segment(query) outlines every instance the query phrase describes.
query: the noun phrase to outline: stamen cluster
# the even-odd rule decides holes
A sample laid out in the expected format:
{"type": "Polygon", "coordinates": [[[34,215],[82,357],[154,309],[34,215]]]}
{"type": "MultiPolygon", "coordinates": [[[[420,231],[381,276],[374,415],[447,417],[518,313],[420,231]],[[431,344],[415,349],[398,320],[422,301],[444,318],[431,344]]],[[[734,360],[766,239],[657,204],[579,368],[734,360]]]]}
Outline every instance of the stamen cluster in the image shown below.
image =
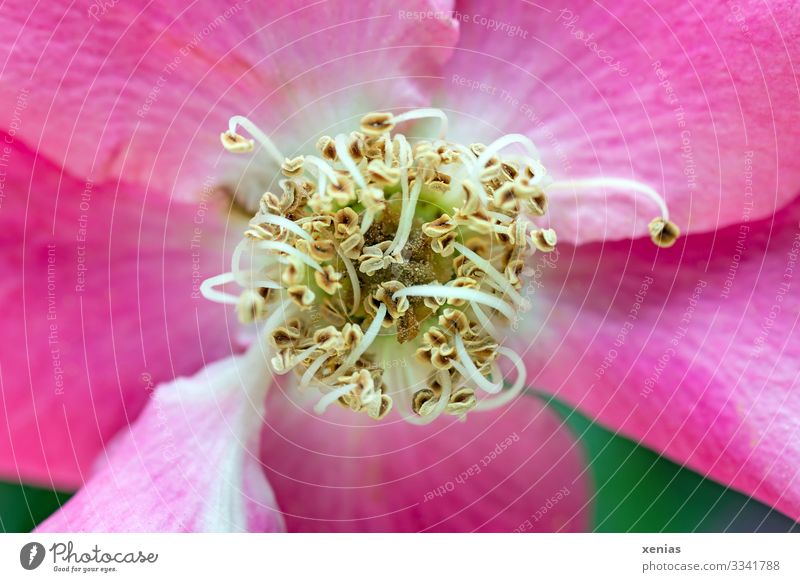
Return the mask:
{"type": "MultiPolygon", "coordinates": [[[[274,353],[271,363],[276,374],[296,373],[301,387],[316,386],[322,394],[316,409],[321,414],[332,402],[377,419],[385,418],[395,402],[402,401],[402,413],[410,422],[427,423],[442,414],[463,415],[474,409],[489,409],[509,401],[524,387],[525,369],[518,355],[502,345],[504,327],[529,305],[522,295],[526,258],[531,253],[553,251],[557,242],[555,231],[536,227],[531,218],[546,215],[548,201],[545,190],[550,181],[531,140],[519,134],[506,135],[488,146],[478,143],[463,145],[442,139],[413,141],[394,129],[398,123],[425,117],[441,118],[443,137],[447,119],[439,110],[418,110],[395,116],[390,113],[371,113],[362,118],[359,132],[320,137],[314,154],[284,159],[264,134],[243,117],[235,117],[221,139],[228,151],[249,152],[256,143],[237,134],[237,126],[244,126],[282,166],[281,194],[266,192],[233,256],[232,271],[205,281],[203,289],[208,298],[236,303],[239,316],[244,323],[259,322],[274,353]],[[500,356],[508,358],[517,371],[512,387],[502,393],[504,378],[497,363],[500,356]],[[244,289],[236,298],[215,289],[215,285],[236,282],[244,289]],[[523,154],[500,155],[510,145],[522,146],[523,154]]],[[[666,235],[664,226],[653,237],[666,235]]]]}

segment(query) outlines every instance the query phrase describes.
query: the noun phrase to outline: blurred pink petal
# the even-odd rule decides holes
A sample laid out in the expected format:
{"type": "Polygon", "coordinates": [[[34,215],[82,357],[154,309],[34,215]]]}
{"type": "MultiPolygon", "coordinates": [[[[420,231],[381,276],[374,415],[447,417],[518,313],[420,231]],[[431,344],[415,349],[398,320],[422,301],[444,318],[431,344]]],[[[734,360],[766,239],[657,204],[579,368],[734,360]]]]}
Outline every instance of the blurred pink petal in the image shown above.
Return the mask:
{"type": "MultiPolygon", "coordinates": [[[[231,115],[246,114],[291,154],[297,146],[313,147],[320,131],[333,131],[332,124],[377,108],[414,106],[428,101],[419,91],[430,79],[456,39],[455,27],[444,21],[419,22],[399,19],[393,2],[296,2],[284,0],[227,4],[203,0],[181,8],[170,3],[117,3],[101,11],[51,3],[34,5],[18,0],[5,5],[0,16],[0,44],[7,55],[0,87],[3,123],[7,128],[21,90],[27,90],[28,102],[17,136],[79,177],[91,175],[99,181],[121,177],[185,199],[198,197],[203,177],[218,170],[236,185],[249,158],[224,155],[219,139],[231,115]],[[426,47],[433,44],[444,44],[441,50],[426,47]]],[[[251,180],[263,185],[271,181],[275,166],[268,173],[255,168],[251,180]]],[[[409,10],[428,10],[434,3],[414,0],[403,6],[409,10]]]]}
{"type": "Polygon", "coordinates": [[[800,375],[800,345],[797,341],[800,298],[795,288],[800,256],[800,199],[772,218],[727,228],[712,234],[690,235],[668,252],[654,248],[646,241],[610,243],[561,248],[556,269],[543,268],[545,289],[538,294],[532,342],[526,357],[532,381],[610,427],[711,478],[753,496],[796,519],[800,518],[800,405],[795,395],[800,375]]]}
{"type": "MultiPolygon", "coordinates": [[[[204,203],[170,203],[164,196],[144,196],[140,189],[119,183],[96,183],[75,179],[15,141],[11,149],[0,210],[0,233],[4,256],[0,297],[7,310],[0,329],[0,381],[0,477],[62,488],[76,488],[84,482],[86,472],[105,441],[136,417],[146,400],[146,386],[199,370],[205,363],[230,354],[236,347],[229,338],[231,310],[203,299],[195,288],[204,278],[227,269],[231,249],[225,247],[225,203],[218,193],[208,192],[204,203]]],[[[238,237],[241,226],[235,225],[232,232],[238,237]]]]}
{"type": "MultiPolygon", "coordinates": [[[[275,181],[276,167],[263,156],[222,156],[218,136],[234,113],[250,116],[289,155],[310,152],[319,134],[351,129],[365,111],[427,105],[458,34],[452,20],[403,16],[393,2],[277,2],[224,6],[206,0],[177,12],[169,6],[117,4],[97,13],[15,2],[0,15],[0,42],[8,55],[0,87],[3,121],[14,144],[14,164],[0,212],[9,260],[3,289],[7,305],[21,304],[21,317],[9,317],[3,329],[0,473],[60,487],[77,486],[105,441],[138,414],[151,386],[235,352],[226,307],[204,301],[195,291],[204,277],[228,270],[222,209],[230,200],[207,200],[207,192],[224,185],[246,205],[275,181]]],[[[734,13],[729,5],[623,4],[610,8],[587,2],[561,10],[515,2],[494,6],[492,31],[483,4],[464,2],[456,14],[463,34],[436,99],[465,116],[453,124],[467,143],[512,131],[532,135],[555,179],[609,176],[636,179],[664,192],[677,224],[692,234],[667,253],[640,241],[561,247],[555,277],[549,264],[541,267],[547,287],[535,293],[535,311],[518,332],[525,341],[536,335],[528,360],[533,383],[541,385],[615,429],[701,472],[799,517],[797,414],[790,392],[797,381],[797,299],[789,291],[799,244],[800,202],[744,232],[731,224],[772,215],[798,192],[798,93],[792,69],[799,20],[788,4],[749,5],[734,13]]],[[[312,416],[276,391],[270,399],[260,452],[252,435],[262,400],[241,388],[266,378],[235,357],[159,389],[147,411],[106,452],[104,462],[77,496],[43,527],[48,531],[274,531],[283,527],[258,452],[291,530],[306,531],[577,531],[588,527],[587,471],[572,437],[554,414],[532,397],[523,397],[507,408],[421,429],[397,421],[359,426],[350,414],[312,416]]],[[[554,195],[549,218],[562,241],[585,242],[640,236],[658,209],[626,191],[554,195]]],[[[401,11],[450,10],[451,3],[414,0],[401,11]]]]}
{"type": "Polygon", "coordinates": [[[297,392],[282,393],[276,388],[268,399],[262,447],[263,462],[290,531],[400,532],[417,531],[581,531],[589,527],[589,478],[580,447],[558,416],[533,397],[520,397],[507,407],[489,412],[471,413],[465,423],[451,417],[423,427],[409,424],[394,413],[379,424],[333,406],[320,418],[294,401],[297,392]]]}
{"type": "Polygon", "coordinates": [[[156,389],[149,405],[131,428],[109,447],[102,465],[79,493],[40,527],[39,532],[70,532],[280,531],[283,525],[270,489],[257,458],[258,429],[265,385],[269,381],[262,354],[256,350],[245,355],[216,362],[190,378],[182,378],[156,389]],[[254,358],[261,361],[261,365],[253,365],[254,358]]]}
{"type": "MultiPolygon", "coordinates": [[[[486,142],[511,131],[529,135],[539,146],[543,162],[556,180],[600,176],[630,178],[648,184],[665,195],[673,218],[684,232],[705,232],[750,218],[767,217],[790,200],[800,186],[800,148],[795,129],[800,123],[800,94],[794,77],[800,55],[800,14],[790,2],[686,3],[668,1],[600,3],[582,0],[562,6],[515,1],[493,4],[491,11],[475,0],[459,3],[461,38],[445,77],[446,107],[467,116],[452,122],[459,136],[475,140],[478,131],[486,142]],[[486,28],[490,17],[498,29],[486,28]]],[[[549,205],[548,218],[561,239],[580,242],[641,236],[658,209],[646,199],[635,200],[629,192],[612,189],[562,194],[549,205]]]]}

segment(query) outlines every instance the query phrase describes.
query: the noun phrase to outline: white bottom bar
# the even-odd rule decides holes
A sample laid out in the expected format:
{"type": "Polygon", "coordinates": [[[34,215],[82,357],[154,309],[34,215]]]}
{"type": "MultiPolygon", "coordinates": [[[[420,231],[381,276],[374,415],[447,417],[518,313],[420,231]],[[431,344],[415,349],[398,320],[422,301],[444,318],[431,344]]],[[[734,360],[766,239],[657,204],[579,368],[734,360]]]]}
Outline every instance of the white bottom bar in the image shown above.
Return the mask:
{"type": "Polygon", "coordinates": [[[410,535],[206,534],[127,534],[113,535],[91,534],[0,534],[0,580],[56,580],[92,578],[110,580],[185,580],[188,575],[203,580],[289,580],[360,581],[459,580],[503,581],[512,580],[744,580],[800,580],[800,538],[790,534],[429,534],[410,535]],[[32,550],[33,541],[41,545],[32,550]]]}

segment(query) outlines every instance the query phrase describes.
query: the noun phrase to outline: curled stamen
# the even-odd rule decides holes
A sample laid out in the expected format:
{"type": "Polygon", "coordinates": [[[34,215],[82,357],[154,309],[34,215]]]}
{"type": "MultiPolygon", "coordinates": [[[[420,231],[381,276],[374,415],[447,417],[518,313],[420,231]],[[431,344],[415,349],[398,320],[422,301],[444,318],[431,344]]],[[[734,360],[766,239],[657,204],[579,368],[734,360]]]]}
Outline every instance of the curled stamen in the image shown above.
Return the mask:
{"type": "Polygon", "coordinates": [[[482,411],[490,410],[504,406],[518,396],[524,387],[527,376],[525,365],[521,358],[514,351],[504,347],[497,347],[498,354],[504,355],[511,360],[517,371],[517,376],[512,387],[494,398],[487,400],[480,400],[473,410],[482,411]]]}
{"type": "Polygon", "coordinates": [[[500,312],[510,320],[514,320],[516,316],[515,312],[511,306],[497,297],[478,290],[462,287],[455,287],[442,285],[428,284],[407,287],[398,291],[393,294],[393,298],[414,296],[423,297],[440,297],[450,299],[462,299],[468,301],[472,301],[486,305],[500,312]]]}
{"type": "Polygon", "coordinates": [[[465,377],[472,380],[478,387],[491,394],[497,394],[502,388],[502,382],[494,383],[488,381],[478,369],[467,351],[460,334],[455,334],[455,343],[456,351],[459,357],[458,361],[453,361],[453,366],[465,377]]]}
{"type": "Polygon", "coordinates": [[[247,130],[251,135],[263,145],[271,157],[277,162],[278,166],[282,165],[285,159],[279,150],[264,132],[260,130],[257,126],[244,116],[237,115],[230,118],[228,134],[232,137],[237,135],[237,126],[240,126],[247,130]]]}
{"type": "Polygon", "coordinates": [[[437,118],[441,120],[440,128],[438,138],[443,140],[446,135],[448,127],[448,120],[446,115],[442,110],[435,108],[422,108],[414,110],[408,111],[393,118],[393,122],[396,124],[416,119],[437,118]]]}
{"type": "Polygon", "coordinates": [[[240,266],[241,256],[248,245],[252,242],[246,238],[243,238],[236,246],[232,255],[231,264],[231,269],[235,280],[241,285],[245,285],[240,277],[241,271],[240,266]]]}
{"type": "Polygon", "coordinates": [[[219,303],[238,305],[240,296],[216,290],[214,287],[235,281],[235,275],[232,271],[207,278],[200,284],[200,291],[204,298],[219,303]]]}
{"type": "Polygon", "coordinates": [[[274,281],[266,279],[252,279],[253,270],[248,270],[242,271],[240,267],[241,257],[246,247],[252,244],[251,240],[245,238],[237,244],[232,255],[231,266],[231,270],[234,279],[240,286],[245,287],[251,286],[258,287],[264,287],[270,289],[279,289],[283,287],[280,284],[274,281]],[[250,275],[250,280],[245,279],[242,275],[246,273],[250,275]]]}

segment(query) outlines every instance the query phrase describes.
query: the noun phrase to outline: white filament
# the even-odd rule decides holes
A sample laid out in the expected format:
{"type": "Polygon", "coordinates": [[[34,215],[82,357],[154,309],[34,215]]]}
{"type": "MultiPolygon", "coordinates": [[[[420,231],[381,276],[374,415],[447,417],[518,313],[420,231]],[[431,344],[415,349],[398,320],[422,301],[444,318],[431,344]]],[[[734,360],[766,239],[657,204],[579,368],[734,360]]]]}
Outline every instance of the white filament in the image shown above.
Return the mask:
{"type": "Polygon", "coordinates": [[[371,210],[366,210],[361,224],[360,231],[364,235],[369,229],[373,222],[375,213],[371,210]]]}
{"type": "Polygon", "coordinates": [[[311,257],[300,251],[294,247],[286,243],[278,241],[260,241],[255,245],[259,248],[267,250],[274,250],[286,253],[286,254],[299,260],[317,271],[322,272],[323,270],[321,265],[311,257]]]}
{"type": "Polygon", "coordinates": [[[318,191],[322,197],[325,193],[327,184],[326,179],[330,180],[335,185],[339,186],[339,179],[335,172],[327,162],[315,156],[310,155],[305,157],[305,161],[310,162],[318,171],[318,191]]]}
{"type": "Polygon", "coordinates": [[[360,343],[354,347],[343,363],[329,376],[322,379],[326,383],[331,383],[354,364],[358,359],[370,346],[378,335],[387,310],[385,305],[381,304],[378,309],[376,314],[367,331],[362,338],[360,343]]]}
{"type": "Polygon", "coordinates": [[[539,156],[538,151],[531,139],[524,135],[515,133],[505,135],[501,137],[488,146],[479,156],[477,162],[478,169],[482,169],[496,153],[512,144],[519,144],[523,145],[531,157],[538,160],[539,156]]]}
{"type": "Polygon", "coordinates": [[[505,276],[498,271],[485,259],[465,246],[456,242],[453,247],[464,256],[465,256],[482,270],[492,279],[498,284],[500,291],[505,293],[517,304],[521,307],[526,307],[528,303],[511,285],[505,276]]]}
{"type": "Polygon", "coordinates": [[[293,369],[320,347],[318,345],[314,345],[299,353],[295,355],[289,364],[281,371],[274,370],[277,375],[283,375],[287,373],[293,369]]]}
{"type": "Polygon", "coordinates": [[[232,254],[231,263],[231,269],[234,275],[235,279],[239,284],[245,286],[239,276],[241,271],[240,267],[241,257],[244,251],[245,247],[251,240],[244,238],[237,244],[232,254]]]}
{"type": "Polygon", "coordinates": [[[247,118],[243,116],[238,115],[230,118],[229,123],[229,133],[233,135],[237,135],[237,126],[241,126],[249,132],[251,136],[261,143],[265,148],[271,157],[276,161],[279,166],[283,164],[285,157],[265,133],[259,129],[256,125],[247,118]]]}
{"type": "Polygon", "coordinates": [[[360,188],[365,189],[367,188],[364,178],[350,154],[345,135],[343,134],[338,134],[335,139],[335,146],[338,157],[360,188]]]}
{"type": "Polygon", "coordinates": [[[403,134],[397,134],[394,139],[396,139],[398,143],[398,166],[401,168],[406,168],[413,164],[413,157],[411,147],[403,134]]]}
{"type": "Polygon", "coordinates": [[[493,218],[497,219],[498,221],[506,224],[511,222],[515,219],[507,215],[499,212],[489,211],[488,214],[493,218]]]}
{"type": "Polygon", "coordinates": [[[292,305],[291,300],[285,299],[278,305],[277,304],[275,311],[266,319],[261,327],[264,336],[271,334],[283,318],[284,322],[289,317],[289,313],[287,311],[292,305]]]}
{"type": "Polygon", "coordinates": [[[388,167],[392,167],[393,163],[394,153],[394,147],[393,140],[387,137],[385,141],[386,145],[385,144],[385,149],[384,162],[388,167]]]}
{"type": "Polygon", "coordinates": [[[438,118],[441,122],[438,136],[441,140],[446,136],[448,125],[448,120],[446,115],[442,110],[435,108],[422,108],[414,110],[408,111],[392,118],[395,123],[400,123],[412,120],[428,118],[438,118]]]}
{"type": "Polygon", "coordinates": [[[254,270],[250,269],[243,272],[240,267],[241,257],[246,245],[253,242],[246,238],[237,244],[232,255],[231,265],[231,269],[235,280],[240,286],[245,287],[253,286],[274,289],[279,289],[283,286],[274,281],[266,279],[254,279],[254,270]],[[248,273],[250,280],[246,280],[242,277],[243,273],[248,273]]]}
{"type": "Polygon", "coordinates": [[[394,299],[401,297],[413,296],[426,297],[438,297],[450,299],[462,299],[468,301],[472,301],[486,305],[499,311],[509,319],[514,320],[516,316],[512,307],[500,299],[492,295],[475,289],[432,284],[407,287],[399,290],[392,295],[394,299]]]}
{"type": "Polygon", "coordinates": [[[299,383],[300,388],[305,388],[310,384],[317,372],[329,358],[334,356],[331,354],[322,354],[309,366],[302,376],[299,383]]]}
{"type": "Polygon", "coordinates": [[[234,295],[214,289],[217,285],[221,285],[235,281],[235,275],[232,271],[210,277],[203,281],[200,286],[200,293],[207,299],[218,303],[231,304],[238,304],[239,299],[238,295],[234,295]]]}
{"type": "Polygon", "coordinates": [[[323,414],[327,408],[341,397],[349,393],[359,385],[351,383],[335,389],[323,395],[314,407],[314,412],[319,415],[323,414]]]}
{"type": "MultiPolygon", "coordinates": [[[[410,235],[416,208],[422,186],[422,182],[419,178],[415,178],[413,187],[410,194],[410,199],[406,202],[404,202],[399,223],[393,242],[387,250],[386,255],[390,254],[396,250],[402,250],[404,247],[410,235]]],[[[404,194],[407,187],[407,179],[405,183],[404,194]]]]}
{"type": "Polygon", "coordinates": [[[454,366],[463,376],[474,381],[476,385],[485,391],[491,394],[497,394],[502,388],[502,381],[494,384],[486,379],[476,366],[474,362],[467,352],[460,334],[455,334],[455,345],[460,363],[455,361],[452,362],[454,366]]]}
{"type": "Polygon", "coordinates": [[[476,167],[477,162],[477,158],[471,150],[465,146],[459,143],[452,143],[448,145],[457,151],[462,155],[462,159],[470,174],[472,174],[476,167]]]}
{"type": "MultiPolygon", "coordinates": [[[[408,205],[410,196],[409,189],[409,184],[407,174],[407,169],[401,165],[401,170],[400,172],[401,176],[400,180],[401,186],[401,210],[400,221],[402,222],[403,218],[405,215],[408,205]]],[[[387,255],[391,253],[395,247],[398,240],[401,235],[399,225],[396,230],[395,235],[385,254],[387,255]]]]}
{"type": "Polygon", "coordinates": [[[609,178],[602,177],[598,178],[580,179],[575,180],[557,181],[550,184],[546,187],[547,191],[557,191],[570,190],[574,191],[587,190],[593,190],[599,188],[618,188],[626,190],[630,190],[645,195],[658,205],[661,215],[664,220],[669,220],[669,211],[665,201],[658,192],[646,184],[633,180],[622,178],[609,178]]]}
{"type": "Polygon", "coordinates": [[[324,160],[316,156],[308,155],[304,157],[304,162],[309,162],[323,174],[331,180],[331,182],[338,185],[338,178],[332,167],[324,160]]]}
{"type": "Polygon", "coordinates": [[[480,307],[478,303],[474,302],[470,304],[470,306],[477,317],[482,326],[494,337],[498,334],[497,329],[480,307]]]}
{"type": "Polygon", "coordinates": [[[267,279],[254,279],[244,286],[259,288],[274,289],[280,289],[284,288],[282,285],[274,281],[267,279]]]}
{"type": "Polygon", "coordinates": [[[259,222],[271,224],[278,226],[310,242],[314,240],[312,236],[301,227],[294,222],[282,216],[269,213],[267,214],[261,214],[257,215],[259,222]]]}
{"type": "Polygon", "coordinates": [[[351,260],[343,253],[337,244],[336,249],[344,265],[351,283],[353,294],[353,304],[351,308],[350,314],[353,314],[359,306],[361,301],[361,291],[357,273],[351,260]]]}

